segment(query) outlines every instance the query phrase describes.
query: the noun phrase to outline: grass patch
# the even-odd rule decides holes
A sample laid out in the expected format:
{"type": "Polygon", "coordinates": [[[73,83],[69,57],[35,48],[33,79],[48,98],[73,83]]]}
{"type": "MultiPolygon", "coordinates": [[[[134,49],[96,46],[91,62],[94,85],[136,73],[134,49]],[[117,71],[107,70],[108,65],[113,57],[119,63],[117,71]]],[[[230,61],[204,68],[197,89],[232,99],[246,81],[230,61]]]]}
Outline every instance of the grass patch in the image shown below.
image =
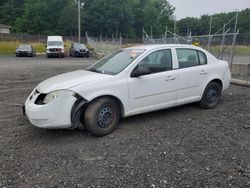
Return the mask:
{"type": "Polygon", "coordinates": [[[235,51],[236,54],[245,55],[250,55],[250,46],[236,46],[235,51]]]}
{"type": "MultiPolygon", "coordinates": [[[[243,46],[237,45],[234,50],[235,54],[240,55],[250,55],[250,46],[243,46]]],[[[211,46],[210,48],[210,52],[213,54],[219,54],[221,50],[221,46],[217,45],[215,46],[211,46]]],[[[225,54],[230,54],[231,52],[231,46],[228,46],[224,51],[225,54]]],[[[205,49],[207,49],[207,46],[202,47],[205,49]]]]}
{"type": "MultiPolygon", "coordinates": [[[[15,41],[7,42],[0,41],[0,54],[15,54],[15,51],[18,46],[24,42],[15,41]]],[[[37,53],[44,53],[46,52],[45,43],[38,42],[34,42],[28,43],[28,42],[26,43],[32,45],[34,49],[35,49],[37,53]]],[[[65,48],[65,49],[66,54],[69,50],[70,46],[72,42],[73,41],[67,40],[64,42],[66,47],[65,48]]]]}
{"type": "Polygon", "coordinates": [[[15,50],[19,43],[17,42],[0,42],[0,54],[14,54],[15,52],[15,50]]]}
{"type": "MultiPolygon", "coordinates": [[[[15,51],[17,47],[21,44],[22,44],[22,42],[16,41],[14,42],[0,42],[0,54],[15,54],[15,51]]],[[[42,43],[36,42],[38,43],[33,42],[31,43],[27,43],[30,44],[33,46],[37,53],[44,53],[45,51],[45,47],[44,43],[42,43]]]]}

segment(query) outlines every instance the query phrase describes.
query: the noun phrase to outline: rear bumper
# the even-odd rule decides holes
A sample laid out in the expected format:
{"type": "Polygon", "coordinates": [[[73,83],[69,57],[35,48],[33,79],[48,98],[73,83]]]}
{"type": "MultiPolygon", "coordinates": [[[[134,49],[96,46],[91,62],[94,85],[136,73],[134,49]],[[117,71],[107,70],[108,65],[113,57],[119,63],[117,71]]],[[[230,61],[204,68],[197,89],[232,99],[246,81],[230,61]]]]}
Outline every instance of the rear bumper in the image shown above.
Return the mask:
{"type": "Polygon", "coordinates": [[[225,90],[229,87],[231,80],[231,72],[229,67],[224,74],[222,79],[223,81],[223,90],[225,90]]]}
{"type": "Polygon", "coordinates": [[[16,52],[16,56],[32,56],[32,53],[30,52],[16,52]]]}
{"type": "Polygon", "coordinates": [[[86,51],[87,52],[83,52],[75,51],[74,54],[75,56],[82,57],[86,56],[90,53],[86,51]]]}

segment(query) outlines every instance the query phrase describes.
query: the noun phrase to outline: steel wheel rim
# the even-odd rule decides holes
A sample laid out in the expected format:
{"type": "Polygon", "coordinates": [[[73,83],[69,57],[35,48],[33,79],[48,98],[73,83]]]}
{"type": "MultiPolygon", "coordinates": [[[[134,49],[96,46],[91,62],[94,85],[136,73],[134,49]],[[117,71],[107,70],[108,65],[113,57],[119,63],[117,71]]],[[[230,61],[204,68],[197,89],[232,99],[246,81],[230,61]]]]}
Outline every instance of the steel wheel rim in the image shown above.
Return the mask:
{"type": "Polygon", "coordinates": [[[208,104],[212,104],[218,101],[218,93],[216,89],[210,89],[207,94],[207,100],[208,104]]]}
{"type": "Polygon", "coordinates": [[[111,107],[107,106],[106,106],[102,108],[99,113],[97,118],[97,122],[100,128],[108,128],[111,124],[112,126],[112,124],[114,120],[114,116],[113,109],[111,107]]]}

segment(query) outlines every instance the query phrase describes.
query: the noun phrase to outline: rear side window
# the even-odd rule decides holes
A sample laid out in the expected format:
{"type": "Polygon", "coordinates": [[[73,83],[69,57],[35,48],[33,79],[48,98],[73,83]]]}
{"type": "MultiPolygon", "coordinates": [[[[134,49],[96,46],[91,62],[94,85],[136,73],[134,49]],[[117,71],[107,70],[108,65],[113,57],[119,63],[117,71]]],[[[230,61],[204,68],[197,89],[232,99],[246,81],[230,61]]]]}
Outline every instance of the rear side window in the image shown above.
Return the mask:
{"type": "Polygon", "coordinates": [[[201,65],[207,64],[207,60],[206,55],[202,52],[197,50],[191,49],[176,49],[178,59],[179,67],[180,68],[184,68],[196,66],[201,65]]]}

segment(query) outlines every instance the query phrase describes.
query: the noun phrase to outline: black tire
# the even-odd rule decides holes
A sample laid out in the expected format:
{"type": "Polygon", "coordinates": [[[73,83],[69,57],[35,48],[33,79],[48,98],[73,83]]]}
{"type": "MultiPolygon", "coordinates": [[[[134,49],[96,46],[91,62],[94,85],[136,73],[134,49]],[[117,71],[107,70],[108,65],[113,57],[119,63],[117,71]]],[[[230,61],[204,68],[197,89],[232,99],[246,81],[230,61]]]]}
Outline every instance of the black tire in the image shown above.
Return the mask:
{"type": "Polygon", "coordinates": [[[85,57],[89,58],[89,52],[87,52],[85,56],[85,57]]]}
{"type": "Polygon", "coordinates": [[[199,103],[199,106],[206,109],[212,109],[216,107],[220,100],[221,96],[222,89],[220,85],[218,83],[214,82],[210,82],[205,89],[201,100],[199,103]]]}
{"type": "Polygon", "coordinates": [[[114,131],[117,127],[119,122],[120,116],[120,112],[118,104],[113,100],[112,99],[107,97],[103,97],[96,100],[90,103],[86,109],[84,116],[84,123],[87,130],[92,134],[96,136],[104,136],[114,131]]]}

